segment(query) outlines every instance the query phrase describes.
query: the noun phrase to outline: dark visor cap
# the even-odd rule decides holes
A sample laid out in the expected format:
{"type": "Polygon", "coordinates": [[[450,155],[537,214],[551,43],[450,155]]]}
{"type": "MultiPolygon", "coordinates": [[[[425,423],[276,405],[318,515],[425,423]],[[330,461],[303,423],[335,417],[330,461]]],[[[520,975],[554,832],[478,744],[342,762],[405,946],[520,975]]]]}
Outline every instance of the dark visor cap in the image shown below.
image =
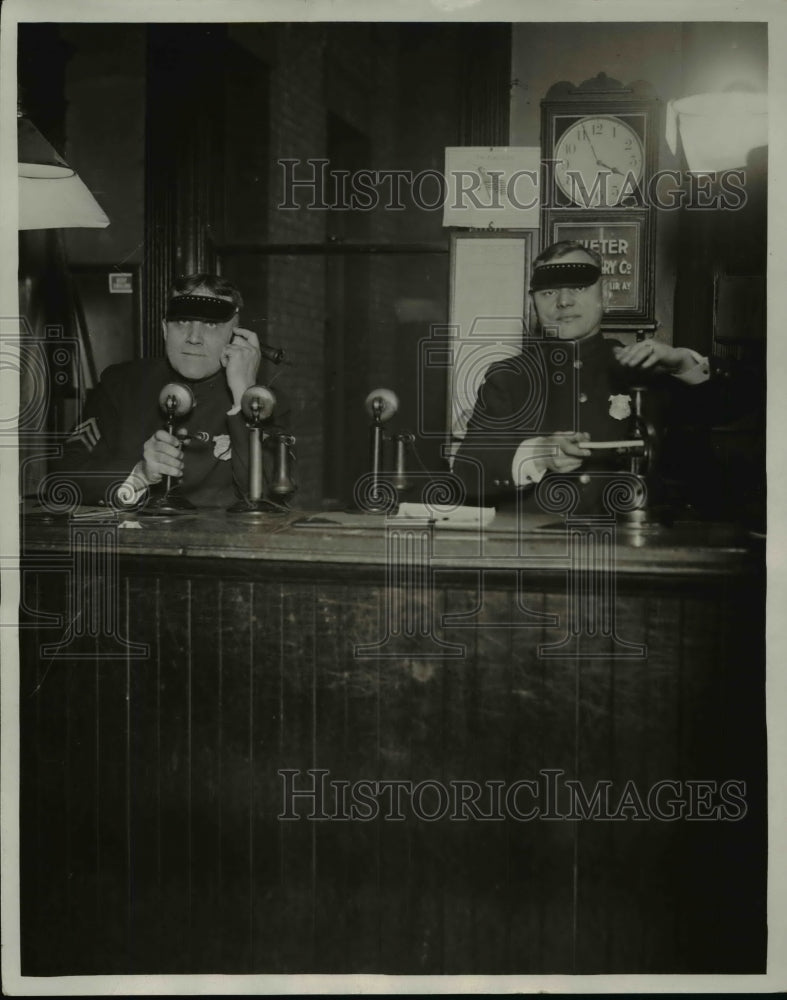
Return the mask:
{"type": "Polygon", "coordinates": [[[577,262],[557,262],[543,264],[535,268],[532,274],[530,292],[567,287],[578,288],[588,287],[596,283],[601,275],[601,269],[593,263],[577,262]]]}
{"type": "Polygon", "coordinates": [[[230,300],[208,296],[189,294],[174,296],[167,304],[166,321],[179,320],[199,320],[207,322],[228,322],[237,312],[237,306],[230,300]]]}

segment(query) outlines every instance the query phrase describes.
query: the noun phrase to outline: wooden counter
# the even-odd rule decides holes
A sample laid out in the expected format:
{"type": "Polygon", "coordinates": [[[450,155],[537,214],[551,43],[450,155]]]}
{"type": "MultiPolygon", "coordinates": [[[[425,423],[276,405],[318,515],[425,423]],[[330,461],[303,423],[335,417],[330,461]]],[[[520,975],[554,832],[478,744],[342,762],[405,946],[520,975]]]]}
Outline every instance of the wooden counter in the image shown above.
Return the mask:
{"type": "Polygon", "coordinates": [[[548,973],[765,971],[765,842],[764,575],[762,543],[728,526],[692,524],[635,533],[598,524],[572,533],[554,529],[555,519],[498,518],[483,535],[375,517],[295,514],[252,521],[205,513],[170,522],[87,516],[24,518],[21,652],[22,822],[22,953],[24,974],[228,972],[548,973]],[[307,819],[308,801],[299,799],[297,819],[283,819],[286,780],[307,787],[311,768],[326,771],[325,815],[340,809],[338,794],[362,781],[437,782],[455,794],[458,782],[476,782],[484,793],[532,780],[512,802],[536,817],[481,818],[481,808],[430,820],[423,814],[441,804],[434,783],[402,818],[307,819]],[[558,817],[571,812],[570,780],[578,781],[586,798],[605,788],[618,818],[549,818],[548,782],[559,785],[558,817]],[[667,781],[670,795],[715,818],[658,818],[648,797],[655,784],[667,781]],[[588,593],[599,595],[603,614],[588,608],[588,593]]]}

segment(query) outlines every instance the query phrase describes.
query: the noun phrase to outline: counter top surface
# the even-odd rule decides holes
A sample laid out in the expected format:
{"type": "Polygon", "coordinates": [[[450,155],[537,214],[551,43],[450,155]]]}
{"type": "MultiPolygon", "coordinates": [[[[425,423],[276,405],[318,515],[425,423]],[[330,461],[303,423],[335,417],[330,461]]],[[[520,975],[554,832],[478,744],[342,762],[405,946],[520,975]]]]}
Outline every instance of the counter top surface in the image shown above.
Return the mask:
{"type": "MultiPolygon", "coordinates": [[[[100,508],[83,508],[69,515],[53,515],[37,510],[23,512],[19,541],[24,559],[68,554],[75,548],[102,543],[87,539],[91,527],[117,528],[115,544],[120,557],[176,557],[277,562],[385,566],[394,535],[409,527],[415,534],[413,546],[432,546],[431,563],[434,568],[449,567],[566,569],[569,564],[570,535],[565,522],[550,515],[515,516],[512,512],[499,514],[481,531],[477,526],[453,527],[448,523],[360,513],[291,511],[287,514],[231,515],[223,511],[204,510],[167,519],[112,513],[100,508]]],[[[731,524],[696,521],[636,528],[616,523],[614,561],[620,573],[724,574],[756,569],[764,564],[764,539],[731,524]]],[[[571,523],[575,533],[590,535],[609,521],[591,519],[571,523]]]]}

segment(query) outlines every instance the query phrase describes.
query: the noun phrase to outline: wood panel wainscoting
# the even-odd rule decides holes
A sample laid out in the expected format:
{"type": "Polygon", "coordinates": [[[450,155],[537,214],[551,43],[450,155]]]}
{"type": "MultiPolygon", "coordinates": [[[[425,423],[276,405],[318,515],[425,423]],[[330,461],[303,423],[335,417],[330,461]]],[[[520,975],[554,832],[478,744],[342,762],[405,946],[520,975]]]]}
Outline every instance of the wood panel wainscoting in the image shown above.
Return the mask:
{"type": "Polygon", "coordinates": [[[83,516],[78,511],[61,517],[24,517],[20,643],[22,968],[25,975],[137,973],[754,973],[766,969],[766,772],[764,669],[764,558],[757,541],[721,525],[679,525],[632,538],[618,531],[614,558],[614,630],[595,636],[588,655],[548,655],[570,629],[568,536],[500,516],[480,539],[473,532],[402,527],[401,519],[292,515],[251,522],[203,513],[168,522],[83,516]],[[391,541],[397,538],[423,554],[409,561],[391,541]],[[641,645],[642,656],[618,655],[641,645]]]}

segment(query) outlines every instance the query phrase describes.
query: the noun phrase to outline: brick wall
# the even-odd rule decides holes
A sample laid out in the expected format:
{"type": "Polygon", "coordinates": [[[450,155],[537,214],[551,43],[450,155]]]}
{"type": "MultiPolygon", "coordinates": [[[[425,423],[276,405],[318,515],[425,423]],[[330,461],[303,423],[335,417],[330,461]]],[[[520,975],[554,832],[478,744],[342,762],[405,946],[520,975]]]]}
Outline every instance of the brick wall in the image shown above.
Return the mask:
{"type": "MultiPolygon", "coordinates": [[[[323,243],[329,230],[329,211],[306,207],[313,196],[308,189],[295,190],[298,209],[282,209],[283,171],[277,160],[289,157],[301,161],[328,157],[328,119],[331,114],[368,139],[371,161],[367,168],[391,166],[395,142],[396,64],[396,33],[373,25],[327,25],[294,24],[277,26],[270,70],[270,185],[271,197],[268,239],[271,243],[323,243]]],[[[319,255],[270,256],[268,274],[268,339],[285,348],[294,366],[279,377],[291,401],[291,426],[297,438],[299,505],[318,506],[323,494],[322,474],[326,423],[324,417],[325,371],[324,345],[327,290],[327,259],[319,255]]],[[[348,364],[359,370],[344,372],[351,385],[355,374],[369,383],[367,388],[390,381],[394,354],[393,305],[395,278],[393,258],[381,258],[368,262],[368,336],[348,346],[348,364]]],[[[362,221],[365,240],[387,243],[395,238],[396,222],[389,212],[377,211],[362,221]]],[[[359,426],[363,425],[362,397],[346,399],[346,407],[357,407],[359,426]]],[[[298,179],[312,175],[303,161],[296,171],[298,179]]]]}
{"type": "MultiPolygon", "coordinates": [[[[383,244],[444,241],[439,211],[391,211],[383,204],[352,219],[338,218],[342,213],[306,208],[309,192],[295,193],[300,209],[284,211],[281,159],[306,160],[328,156],[342,130],[359,138],[357,168],[374,170],[442,168],[443,146],[456,143],[458,64],[454,28],[362,23],[257,23],[226,26],[230,54],[223,111],[225,148],[216,150],[222,165],[213,187],[216,217],[212,235],[218,244],[321,244],[336,233],[349,240],[383,244]]],[[[384,385],[398,392],[402,405],[395,429],[416,429],[417,341],[428,329],[401,318],[412,314],[413,300],[434,319],[447,307],[447,267],[434,269],[438,258],[299,254],[235,253],[222,258],[222,270],[240,284],[247,301],[242,320],[267,343],[284,348],[294,366],[278,370],[266,364],[260,379],[274,383],[290,404],[290,425],[298,440],[301,506],[318,506],[324,494],[325,466],[341,440],[341,496],[348,497],[355,474],[366,467],[367,422],[362,402],[370,389],[384,385]],[[326,322],[344,314],[340,332],[342,392],[336,395],[330,420],[326,418],[332,368],[325,364],[334,344],[326,334],[326,322]]],[[[109,230],[68,235],[74,262],[141,261],[143,253],[145,30],[141,25],[129,34],[123,26],[69,26],[67,39],[74,50],[71,68],[70,153],[96,182],[110,200],[121,187],[130,200],[112,211],[109,230]],[[127,109],[118,96],[135,108],[122,149],[124,174],[113,169],[113,150],[97,141],[90,122],[127,109]],[[78,142],[81,124],[91,143],[78,142]]]]}

